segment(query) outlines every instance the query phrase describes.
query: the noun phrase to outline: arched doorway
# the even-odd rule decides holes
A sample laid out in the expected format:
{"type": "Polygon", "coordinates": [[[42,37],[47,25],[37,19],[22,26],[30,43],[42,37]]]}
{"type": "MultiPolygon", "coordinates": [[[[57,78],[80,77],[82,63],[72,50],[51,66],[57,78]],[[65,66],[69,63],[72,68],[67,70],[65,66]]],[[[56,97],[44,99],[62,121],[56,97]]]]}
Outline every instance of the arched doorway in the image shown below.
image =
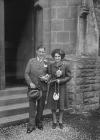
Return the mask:
{"type": "Polygon", "coordinates": [[[33,5],[32,0],[8,0],[10,1],[5,0],[5,75],[6,87],[20,86],[24,86],[26,84],[24,78],[24,72],[27,61],[32,57],[35,57],[35,50],[36,46],[42,43],[42,13],[42,9],[39,5],[35,7],[33,5]]]}

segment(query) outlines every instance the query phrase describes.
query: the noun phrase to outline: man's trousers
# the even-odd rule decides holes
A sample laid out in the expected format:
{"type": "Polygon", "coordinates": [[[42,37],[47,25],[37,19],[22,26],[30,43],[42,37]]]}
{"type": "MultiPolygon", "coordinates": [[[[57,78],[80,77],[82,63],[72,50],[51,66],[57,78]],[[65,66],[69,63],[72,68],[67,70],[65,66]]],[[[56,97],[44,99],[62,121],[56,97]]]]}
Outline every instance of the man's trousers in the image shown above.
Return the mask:
{"type": "Polygon", "coordinates": [[[46,95],[47,91],[42,91],[42,97],[38,100],[37,101],[32,99],[33,98],[29,98],[29,122],[28,127],[35,127],[36,124],[38,124],[42,123],[43,118],[42,115],[43,117],[43,112],[45,105],[46,95]]]}

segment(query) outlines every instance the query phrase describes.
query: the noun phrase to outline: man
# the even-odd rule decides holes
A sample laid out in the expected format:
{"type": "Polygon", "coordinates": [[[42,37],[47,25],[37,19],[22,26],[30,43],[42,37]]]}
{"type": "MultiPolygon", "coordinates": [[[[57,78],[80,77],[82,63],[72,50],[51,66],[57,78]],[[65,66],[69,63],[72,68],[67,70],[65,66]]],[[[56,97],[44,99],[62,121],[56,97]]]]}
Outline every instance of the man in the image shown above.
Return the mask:
{"type": "Polygon", "coordinates": [[[31,58],[27,64],[25,71],[25,79],[27,83],[27,85],[31,87],[32,88],[40,87],[39,88],[41,89],[42,93],[42,97],[38,100],[36,101],[29,97],[29,121],[27,129],[27,133],[31,133],[32,131],[36,129],[36,127],[41,130],[43,130],[42,117],[43,111],[45,104],[46,95],[47,89],[47,85],[44,79],[40,80],[42,79],[40,77],[45,75],[46,73],[47,66],[45,56],[45,47],[44,49],[41,45],[41,47],[37,48],[36,53],[36,58],[31,58]],[[36,107],[36,103],[37,101],[37,106],[36,107]],[[36,113],[37,111],[37,115],[36,113]]]}

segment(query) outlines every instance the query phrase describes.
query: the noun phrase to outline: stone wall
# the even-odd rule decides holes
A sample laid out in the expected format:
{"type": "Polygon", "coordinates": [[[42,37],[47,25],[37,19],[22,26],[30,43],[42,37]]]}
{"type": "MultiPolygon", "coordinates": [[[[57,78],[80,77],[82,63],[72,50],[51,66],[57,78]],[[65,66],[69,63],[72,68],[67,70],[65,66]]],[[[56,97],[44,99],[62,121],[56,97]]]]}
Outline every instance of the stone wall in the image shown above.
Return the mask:
{"type": "Polygon", "coordinates": [[[68,89],[69,103],[69,107],[71,107],[73,108],[75,112],[79,112],[81,113],[86,111],[93,110],[99,108],[100,104],[100,58],[86,57],[81,57],[73,58],[71,57],[70,61],[72,65],[71,67],[72,69],[72,79],[68,85],[68,89]]]}
{"type": "Polygon", "coordinates": [[[47,0],[40,0],[39,3],[40,6],[43,7],[43,45],[47,48],[47,52],[49,53],[55,48],[60,48],[64,49],[67,54],[75,54],[76,52],[76,43],[77,25],[77,8],[80,4],[81,0],[47,0]]]}
{"type": "Polygon", "coordinates": [[[76,48],[76,35],[77,19],[77,6],[79,3],[79,1],[73,1],[65,0],[59,1],[61,0],[55,0],[57,1],[52,0],[51,3],[51,50],[55,48],[63,48],[61,49],[65,50],[66,54],[75,54],[76,48]]]}
{"type": "Polygon", "coordinates": [[[83,0],[46,0],[39,0],[39,4],[42,8],[43,6],[43,45],[47,48],[47,52],[49,53],[55,48],[63,48],[61,49],[65,50],[66,54],[78,54],[82,53],[93,54],[97,54],[98,56],[98,35],[98,29],[95,14],[94,10],[93,1],[91,0],[85,1],[88,3],[89,9],[89,13],[87,16],[86,23],[84,23],[84,21],[85,19],[80,18],[81,10],[81,1],[83,0]],[[84,42],[84,38],[81,34],[81,31],[83,35],[85,33],[85,38],[86,40],[84,42]],[[86,29],[82,29],[84,25],[86,29]],[[86,34],[85,32],[83,31],[86,31],[86,34]],[[85,47],[84,45],[85,42],[85,47]],[[90,48],[91,45],[91,50],[90,48]],[[92,41],[91,39],[92,37],[92,41]],[[85,52],[84,50],[85,48],[85,52]]]}
{"type": "MultiPolygon", "coordinates": [[[[51,51],[56,48],[60,48],[64,50],[65,51],[67,55],[66,57],[67,63],[71,64],[72,76],[72,80],[67,84],[68,95],[68,97],[66,93],[66,98],[68,98],[69,102],[65,104],[70,108],[74,108],[72,109],[79,112],[85,112],[83,111],[95,109],[99,107],[99,102],[100,90],[99,86],[100,82],[100,78],[99,71],[100,70],[99,63],[100,61],[96,58],[93,57],[93,51],[91,57],[89,56],[88,57],[76,56],[76,55],[79,50],[79,47],[77,50],[78,31],[77,33],[78,25],[78,20],[79,12],[78,10],[81,5],[81,0],[50,0],[52,1],[46,0],[40,0],[40,4],[42,5],[43,9],[43,45],[47,48],[47,52],[50,54],[51,51]]],[[[90,53],[91,56],[91,50],[95,51],[95,48],[92,43],[92,47],[91,49],[89,44],[87,49],[90,53]]],[[[92,0],[89,0],[89,5],[92,4],[92,0]]],[[[95,24],[95,20],[90,20],[94,22],[92,23],[95,24]]],[[[92,15],[91,13],[90,17],[93,18],[92,15]]],[[[93,34],[91,35],[94,35],[94,31],[93,34]]]]}

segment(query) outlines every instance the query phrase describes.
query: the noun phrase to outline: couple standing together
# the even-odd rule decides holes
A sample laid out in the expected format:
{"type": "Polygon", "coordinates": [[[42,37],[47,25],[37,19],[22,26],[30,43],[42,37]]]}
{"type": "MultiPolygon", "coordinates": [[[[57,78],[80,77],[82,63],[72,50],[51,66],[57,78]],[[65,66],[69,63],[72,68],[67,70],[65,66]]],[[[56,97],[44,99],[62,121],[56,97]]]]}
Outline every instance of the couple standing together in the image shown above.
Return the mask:
{"type": "Polygon", "coordinates": [[[28,87],[35,88],[40,88],[40,89],[42,92],[42,97],[37,100],[35,100],[31,98],[28,96],[29,100],[29,122],[27,128],[27,133],[30,133],[37,128],[41,130],[43,130],[43,122],[42,124],[43,118],[42,118],[44,107],[45,107],[45,103],[47,96],[48,96],[48,100],[50,108],[52,112],[52,127],[54,130],[57,126],[57,121],[56,112],[58,108],[59,110],[59,126],[62,130],[63,128],[63,120],[64,104],[66,89],[66,84],[71,78],[71,72],[67,64],[65,64],[63,60],[65,56],[65,55],[64,51],[60,49],[56,49],[52,51],[51,55],[54,60],[52,63],[48,62],[45,58],[46,54],[45,53],[45,48],[41,47],[37,48],[36,53],[37,54],[36,58],[31,58],[28,62],[26,66],[25,73],[25,79],[28,86],[28,87]],[[54,95],[57,91],[58,99],[56,99],[56,95],[54,98],[54,95]],[[49,75],[45,78],[39,78],[42,76],[46,76],[44,75],[49,75]],[[47,88],[49,84],[49,90],[47,93],[48,88],[47,88]],[[48,92],[48,95],[47,94],[48,92]]]}

